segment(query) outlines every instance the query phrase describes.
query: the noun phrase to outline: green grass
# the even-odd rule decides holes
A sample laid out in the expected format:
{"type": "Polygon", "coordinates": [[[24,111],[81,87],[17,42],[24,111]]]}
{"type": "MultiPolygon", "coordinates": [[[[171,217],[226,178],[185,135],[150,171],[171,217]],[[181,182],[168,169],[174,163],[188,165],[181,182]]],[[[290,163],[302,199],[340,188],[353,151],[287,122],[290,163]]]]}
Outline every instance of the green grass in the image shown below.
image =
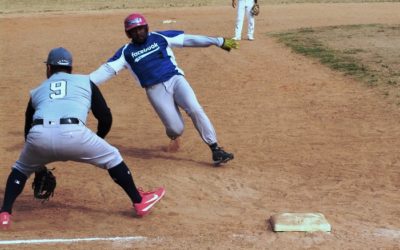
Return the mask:
{"type": "Polygon", "coordinates": [[[392,25],[371,24],[367,25],[358,25],[336,26],[324,27],[315,29],[311,28],[304,28],[292,31],[270,34],[289,47],[294,51],[303,55],[317,59],[323,64],[333,69],[344,73],[362,81],[370,85],[380,85],[397,86],[400,82],[399,70],[400,68],[400,51],[400,25],[392,25]]]}
{"type": "Polygon", "coordinates": [[[366,66],[360,63],[354,58],[348,55],[356,53],[355,49],[350,53],[346,53],[346,51],[341,51],[330,48],[325,45],[315,37],[304,36],[305,33],[311,33],[315,31],[308,29],[302,29],[302,30],[291,32],[275,34],[274,36],[278,38],[280,42],[282,42],[289,47],[294,51],[303,55],[312,57],[318,59],[322,63],[335,70],[341,71],[347,75],[355,76],[359,78],[366,78],[368,77],[373,78],[370,72],[366,66]]]}

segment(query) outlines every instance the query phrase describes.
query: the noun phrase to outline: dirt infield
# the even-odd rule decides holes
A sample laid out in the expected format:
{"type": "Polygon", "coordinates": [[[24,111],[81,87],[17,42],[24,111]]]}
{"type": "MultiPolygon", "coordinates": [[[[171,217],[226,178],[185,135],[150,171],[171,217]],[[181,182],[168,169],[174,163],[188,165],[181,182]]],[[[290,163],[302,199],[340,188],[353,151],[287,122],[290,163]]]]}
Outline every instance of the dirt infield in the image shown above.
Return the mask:
{"type": "MultiPolygon", "coordinates": [[[[390,24],[399,23],[400,3],[362,3],[358,4],[300,4],[263,6],[261,16],[256,19],[256,41],[241,41],[239,50],[228,53],[218,48],[176,49],[175,54],[198,98],[215,126],[220,143],[235,154],[236,159],[223,168],[212,168],[210,151],[201,140],[187,116],[182,151],[172,154],[163,151],[168,142],[162,126],[147,100],[143,90],[134,83],[126,71],[100,87],[114,115],[114,124],[107,141],[118,147],[133,172],[136,183],[146,189],[161,185],[166,187],[167,194],[150,216],[140,219],[134,218],[128,198],[113,182],[105,171],[86,165],[74,163],[52,163],[58,178],[56,194],[50,202],[42,204],[33,201],[29,180],[24,191],[15,204],[13,229],[0,232],[0,242],[4,240],[132,236],[145,236],[147,240],[33,245],[1,245],[2,249],[129,249],[137,248],[184,249],[394,249],[400,245],[400,157],[398,153],[400,145],[399,107],[384,100],[376,91],[326,68],[314,61],[295,54],[265,34],[269,32],[302,27],[350,24],[385,23],[390,24]],[[280,212],[322,212],[334,228],[331,233],[273,233],[267,221],[270,216],[280,212]]],[[[122,29],[122,20],[131,10],[120,11],[0,15],[0,85],[1,91],[0,108],[0,148],[2,157],[0,175],[0,193],[4,194],[4,186],[11,166],[18,156],[23,144],[24,113],[28,99],[28,91],[46,78],[43,62],[50,48],[61,46],[68,48],[74,55],[76,73],[89,73],[111,56],[118,47],[127,42],[122,29]]],[[[143,9],[152,30],[167,29],[181,29],[191,34],[232,36],[235,12],[227,6],[218,7],[143,9]],[[176,23],[162,24],[172,18],[176,23]]],[[[95,129],[96,125],[91,117],[89,126],[95,129]]]]}

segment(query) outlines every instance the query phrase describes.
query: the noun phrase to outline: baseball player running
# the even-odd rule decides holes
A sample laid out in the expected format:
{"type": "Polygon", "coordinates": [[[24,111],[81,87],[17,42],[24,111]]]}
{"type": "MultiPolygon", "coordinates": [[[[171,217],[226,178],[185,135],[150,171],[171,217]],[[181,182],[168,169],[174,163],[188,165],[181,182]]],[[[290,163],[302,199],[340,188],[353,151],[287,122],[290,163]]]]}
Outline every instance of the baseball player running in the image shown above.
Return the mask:
{"type": "Polygon", "coordinates": [[[26,182],[30,175],[52,162],[69,160],[88,163],[107,170],[112,179],[125,191],[131,200],[137,215],[142,216],[148,214],[150,210],[165,194],[164,188],[158,188],[150,192],[145,192],[136,188],[130,171],[124,162],[118,150],[103,139],[110,130],[112,122],[112,115],[98,87],[91,83],[87,75],[72,74],[72,55],[62,47],[51,50],[46,61],[47,73],[47,79],[36,88],[32,90],[26,112],[25,133],[25,144],[19,158],[14,165],[7,181],[3,203],[0,215],[0,227],[9,227],[11,222],[12,207],[15,200],[22,192],[26,182]],[[97,135],[84,125],[90,108],[98,122],[98,128],[97,135]]]}
{"type": "Polygon", "coordinates": [[[179,148],[179,138],[182,134],[184,129],[184,122],[179,107],[183,109],[190,117],[202,139],[211,148],[213,163],[217,166],[234,158],[233,154],[225,151],[218,145],[215,131],[212,124],[199,103],[192,88],[184,76],[184,72],[178,66],[171,48],[178,47],[208,47],[212,45],[218,46],[228,51],[239,46],[233,39],[226,39],[222,37],[212,37],[186,34],[182,31],[170,30],[155,32],[149,32],[149,26],[143,15],[134,13],[125,18],[124,25],[126,34],[132,41],[123,46],[104,64],[90,74],[91,81],[99,85],[111,78],[123,69],[128,69],[138,81],[145,90],[149,100],[165,127],[167,136],[171,139],[170,147],[173,151],[179,148]]]}

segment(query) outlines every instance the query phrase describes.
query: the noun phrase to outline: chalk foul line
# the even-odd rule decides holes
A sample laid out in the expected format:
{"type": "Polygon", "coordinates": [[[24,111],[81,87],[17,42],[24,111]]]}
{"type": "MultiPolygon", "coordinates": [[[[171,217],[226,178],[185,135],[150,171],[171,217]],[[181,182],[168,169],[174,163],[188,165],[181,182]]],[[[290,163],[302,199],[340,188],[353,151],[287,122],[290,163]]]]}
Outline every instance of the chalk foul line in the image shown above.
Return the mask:
{"type": "Polygon", "coordinates": [[[81,238],[59,239],[39,239],[17,240],[0,240],[0,245],[21,244],[32,244],[53,243],[70,243],[86,241],[141,241],[146,239],[146,237],[138,236],[134,236],[130,237],[114,237],[102,238],[98,237],[86,238],[81,238]]]}

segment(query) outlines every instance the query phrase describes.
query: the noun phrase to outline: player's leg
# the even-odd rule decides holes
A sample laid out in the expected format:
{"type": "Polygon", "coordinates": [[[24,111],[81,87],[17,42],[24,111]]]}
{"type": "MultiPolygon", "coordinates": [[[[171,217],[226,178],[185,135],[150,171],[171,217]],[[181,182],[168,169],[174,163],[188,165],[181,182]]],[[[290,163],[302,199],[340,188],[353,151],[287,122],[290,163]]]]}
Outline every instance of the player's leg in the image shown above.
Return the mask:
{"type": "Polygon", "coordinates": [[[7,180],[3,202],[0,212],[0,221],[1,225],[0,226],[6,228],[10,226],[11,222],[12,207],[16,199],[22,192],[24,188],[27,178],[24,174],[17,170],[18,169],[13,168],[7,180]]]}
{"type": "MultiPolygon", "coordinates": [[[[144,216],[149,212],[151,207],[147,207],[151,204],[153,205],[161,199],[165,192],[164,188],[158,188],[151,192],[144,192],[137,188],[133,179],[131,172],[124,162],[118,150],[103,139],[99,137],[89,129],[83,126],[81,126],[68,132],[61,133],[58,139],[63,141],[63,145],[55,149],[61,159],[70,160],[89,163],[104,169],[107,169],[110,176],[125,192],[131,200],[138,215],[144,216]],[[151,200],[154,196],[155,195],[158,197],[151,200]],[[147,210],[142,210],[147,208],[147,210]]],[[[80,125],[67,125],[71,127],[80,125]]]]}
{"type": "Polygon", "coordinates": [[[177,75],[170,79],[174,87],[174,93],[175,101],[189,116],[204,142],[210,145],[217,142],[216,133],[212,124],[210,120],[204,111],[202,107],[198,101],[194,92],[190,85],[184,77],[180,75],[177,75]]]}
{"type": "Polygon", "coordinates": [[[185,110],[185,111],[190,117],[195,127],[199,133],[204,142],[209,145],[212,152],[214,164],[218,165],[218,164],[227,162],[233,158],[233,154],[225,152],[222,148],[218,146],[216,134],[215,130],[210,120],[199,103],[193,90],[190,85],[183,76],[175,76],[170,80],[174,80],[174,90],[176,103],[185,110]]]}
{"type": "Polygon", "coordinates": [[[157,188],[152,191],[144,192],[141,188],[137,189],[134,182],[129,169],[123,161],[119,164],[107,170],[112,178],[128,195],[130,197],[137,215],[142,216],[147,215],[152,207],[165,195],[165,189],[161,187],[157,188]]]}
{"type": "Polygon", "coordinates": [[[237,4],[237,14],[235,28],[235,35],[233,39],[238,40],[242,39],[241,38],[242,29],[244,20],[245,12],[245,1],[243,0],[239,0],[237,4]]]}
{"type": "Polygon", "coordinates": [[[177,151],[179,148],[179,141],[178,137],[181,136],[184,130],[184,123],[182,115],[174,99],[173,85],[171,84],[171,80],[167,81],[168,82],[158,84],[146,89],[146,93],[149,100],[154,109],[160,118],[162,122],[165,127],[167,136],[172,140],[169,146],[169,151],[177,151]]]}
{"type": "Polygon", "coordinates": [[[44,166],[47,161],[44,152],[37,149],[34,145],[36,141],[40,141],[40,137],[33,139],[29,133],[27,139],[19,158],[16,162],[12,168],[11,172],[8,177],[6,184],[5,192],[2,206],[0,212],[0,226],[6,228],[10,226],[11,221],[11,217],[13,206],[17,198],[22,192],[25,186],[27,180],[34,171],[44,166]]]}
{"type": "Polygon", "coordinates": [[[114,181],[116,183],[124,190],[129,197],[131,199],[132,203],[140,203],[142,202],[142,198],[134,182],[132,177],[131,172],[124,162],[123,160],[122,162],[113,167],[109,168],[108,171],[109,174],[114,181]]]}
{"type": "Polygon", "coordinates": [[[248,24],[247,31],[247,38],[250,40],[254,40],[254,35],[255,23],[255,19],[253,15],[251,13],[251,9],[254,3],[254,1],[249,1],[250,4],[247,6],[245,11],[248,24]]]}

